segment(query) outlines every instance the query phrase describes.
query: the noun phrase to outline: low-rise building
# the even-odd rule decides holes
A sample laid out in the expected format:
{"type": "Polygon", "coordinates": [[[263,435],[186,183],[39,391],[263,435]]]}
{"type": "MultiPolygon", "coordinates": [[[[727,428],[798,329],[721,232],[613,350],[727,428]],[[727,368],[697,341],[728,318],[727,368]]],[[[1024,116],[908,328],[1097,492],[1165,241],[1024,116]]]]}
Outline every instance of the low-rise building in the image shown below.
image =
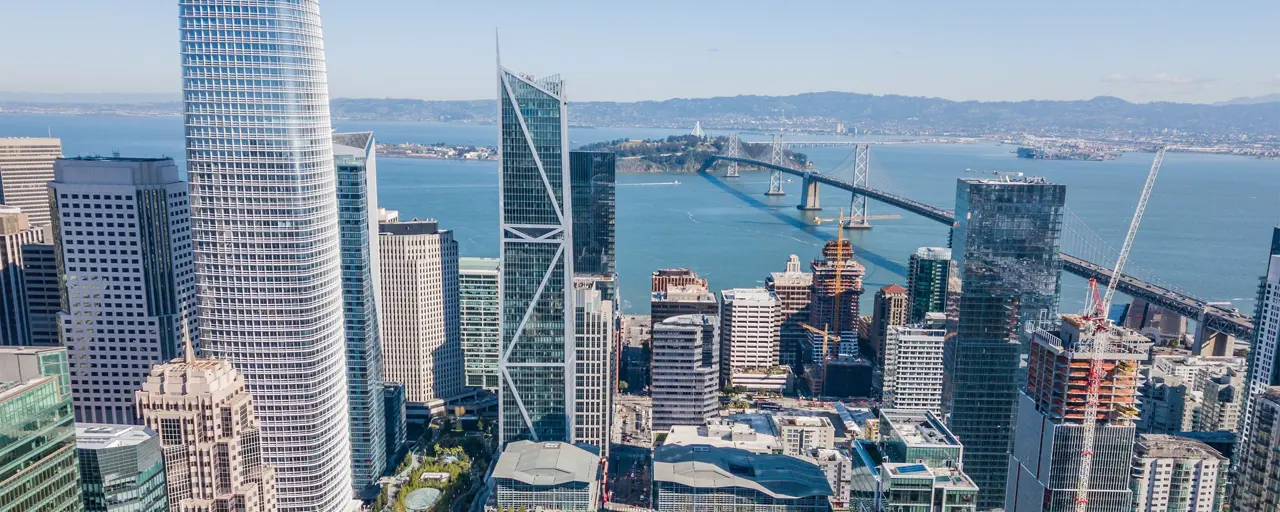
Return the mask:
{"type": "Polygon", "coordinates": [[[1225,491],[1230,463],[1228,459],[1203,442],[1187,438],[1160,434],[1143,434],[1138,437],[1135,447],[1131,472],[1131,486],[1133,490],[1134,510],[1140,512],[1182,511],[1187,512],[1219,512],[1226,498],[1225,491]]]}
{"type": "Polygon", "coordinates": [[[852,471],[850,479],[850,510],[910,510],[914,512],[961,512],[976,511],[978,487],[964,471],[962,463],[963,445],[931,411],[883,409],[881,413],[878,440],[856,440],[852,446],[852,471]]]}
{"type": "Polygon", "coordinates": [[[655,449],[653,459],[653,487],[655,508],[658,512],[715,511],[750,510],[760,512],[825,512],[830,510],[830,498],[833,494],[826,476],[812,459],[779,454],[762,454],[739,449],[701,445],[664,445],[655,449]]]}
{"type": "Polygon", "coordinates": [[[810,451],[809,456],[815,460],[826,476],[833,493],[830,500],[833,511],[842,511],[849,510],[851,491],[852,460],[844,451],[835,449],[815,449],[810,451]]]}
{"type": "Polygon", "coordinates": [[[703,445],[740,449],[756,453],[782,453],[783,449],[780,440],[773,430],[771,417],[763,414],[735,414],[727,417],[710,420],[706,425],[700,426],[680,425],[672,426],[662,445],[675,445],[680,446],[703,445]]]}
{"type": "Polygon", "coordinates": [[[498,458],[490,477],[491,499],[488,509],[494,511],[525,510],[577,512],[596,512],[601,504],[600,488],[601,472],[600,458],[594,447],[583,444],[577,445],[560,442],[539,442],[526,440],[509,443],[498,458]]]}
{"type": "Polygon", "coordinates": [[[775,430],[781,442],[784,454],[796,456],[808,456],[813,449],[830,449],[834,448],[835,429],[828,418],[821,416],[802,416],[774,415],[773,419],[775,430]]]}
{"type": "Polygon", "coordinates": [[[166,492],[165,467],[159,439],[155,431],[147,427],[127,425],[91,424],[76,424],[76,439],[84,507],[85,512],[165,512],[169,510],[166,492]]]}

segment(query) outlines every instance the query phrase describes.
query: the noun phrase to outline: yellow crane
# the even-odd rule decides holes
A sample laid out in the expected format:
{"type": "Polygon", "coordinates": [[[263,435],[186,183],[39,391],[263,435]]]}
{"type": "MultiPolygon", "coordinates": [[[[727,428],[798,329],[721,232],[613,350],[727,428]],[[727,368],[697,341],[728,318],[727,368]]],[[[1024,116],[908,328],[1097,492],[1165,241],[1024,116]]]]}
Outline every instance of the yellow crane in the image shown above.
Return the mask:
{"type": "MultiPolygon", "coordinates": [[[[819,366],[821,386],[825,388],[825,363],[828,354],[829,332],[829,324],[825,325],[823,329],[819,329],[807,323],[801,322],[800,325],[805,329],[813,333],[822,335],[823,339],[822,350],[819,360],[819,366]]],[[[816,398],[822,396],[822,389],[817,390],[811,390],[816,398]]]]}

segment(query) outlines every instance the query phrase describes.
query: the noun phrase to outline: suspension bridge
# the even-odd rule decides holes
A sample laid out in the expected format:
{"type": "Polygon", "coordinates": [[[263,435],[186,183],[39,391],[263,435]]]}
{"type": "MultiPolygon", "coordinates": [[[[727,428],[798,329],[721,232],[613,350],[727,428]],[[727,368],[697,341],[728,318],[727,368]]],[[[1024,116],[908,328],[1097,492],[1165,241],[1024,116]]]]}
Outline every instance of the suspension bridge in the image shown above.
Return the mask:
{"type": "MultiPolygon", "coordinates": [[[[953,228],[957,225],[954,212],[913,200],[896,194],[870,187],[870,148],[874,145],[900,143],[896,142],[840,143],[854,146],[853,181],[848,181],[808,169],[793,168],[784,148],[802,143],[786,143],[776,134],[769,145],[769,161],[750,158],[737,134],[733,134],[719,155],[710,156],[701,165],[699,173],[708,172],[716,162],[727,162],[725,177],[738,177],[742,165],[770,171],[770,185],[766,195],[783,197],[782,174],[795,176],[803,179],[798,210],[821,210],[819,187],[826,186],[850,192],[850,211],[852,215],[845,227],[860,229],[870,228],[867,200],[872,200],[898,208],[953,228]]],[[[1197,354],[1206,346],[1222,347],[1224,335],[1247,340],[1255,329],[1251,320],[1230,307],[1200,299],[1150,274],[1138,276],[1145,271],[1131,265],[1136,271],[1122,273],[1117,284],[1118,291],[1196,321],[1197,327],[1193,349],[1197,354]]],[[[1069,216],[1078,226],[1070,229],[1074,241],[1061,254],[1064,270],[1085,279],[1095,279],[1102,285],[1109,284],[1112,278],[1112,266],[1106,262],[1106,257],[1119,253],[1068,211],[1069,216]]]]}

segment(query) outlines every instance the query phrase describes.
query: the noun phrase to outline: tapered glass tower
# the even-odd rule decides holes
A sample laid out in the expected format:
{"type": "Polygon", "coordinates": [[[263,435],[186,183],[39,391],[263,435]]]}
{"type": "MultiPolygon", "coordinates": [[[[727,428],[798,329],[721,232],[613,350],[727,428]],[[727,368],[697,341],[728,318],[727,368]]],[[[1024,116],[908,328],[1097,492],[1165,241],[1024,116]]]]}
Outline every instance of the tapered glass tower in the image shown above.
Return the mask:
{"type": "Polygon", "coordinates": [[[500,130],[500,265],[501,339],[499,356],[500,392],[500,444],[521,440],[569,441],[573,404],[574,341],[571,333],[574,326],[572,290],[572,212],[563,84],[556,75],[539,80],[498,67],[500,130]]]}
{"type": "Polygon", "coordinates": [[[317,0],[179,0],[188,171],[192,190],[191,214],[202,344],[206,355],[229,361],[244,374],[261,425],[263,462],[276,468],[278,508],[283,511],[340,511],[349,506],[352,492],[337,201],[325,61],[317,0]]]}

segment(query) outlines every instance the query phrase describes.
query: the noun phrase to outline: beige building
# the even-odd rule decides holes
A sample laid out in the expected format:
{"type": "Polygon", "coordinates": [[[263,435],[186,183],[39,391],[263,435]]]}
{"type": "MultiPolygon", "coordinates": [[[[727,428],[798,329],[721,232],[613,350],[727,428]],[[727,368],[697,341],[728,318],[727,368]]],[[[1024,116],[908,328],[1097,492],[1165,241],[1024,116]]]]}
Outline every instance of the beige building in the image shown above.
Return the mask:
{"type": "MultiPolygon", "coordinates": [[[[188,342],[186,357],[153,367],[142,389],[136,393],[137,412],[144,424],[159,434],[165,465],[167,492],[170,512],[217,512],[227,510],[239,510],[247,512],[271,512],[277,509],[274,468],[263,463],[258,420],[254,412],[253,400],[246,388],[244,378],[229,362],[213,359],[196,359],[188,342]]],[[[294,441],[301,445],[309,441],[308,436],[300,433],[294,441]]]]}
{"type": "Polygon", "coordinates": [[[809,456],[812,450],[819,449],[833,449],[835,433],[834,427],[828,418],[820,416],[796,416],[774,415],[773,422],[784,454],[795,456],[809,456]]]}
{"type": "Polygon", "coordinates": [[[780,330],[782,317],[780,300],[766,288],[739,288],[722,291],[721,316],[721,384],[756,389],[780,390],[787,386],[788,374],[780,366],[780,330]]]}
{"type": "Polygon", "coordinates": [[[613,410],[613,350],[615,334],[614,307],[612,300],[602,300],[603,292],[614,285],[612,279],[599,275],[575,275],[574,280],[574,299],[577,321],[575,336],[576,394],[574,406],[573,442],[595,446],[602,457],[608,457],[609,453],[613,410]]]}
{"type": "Polygon", "coordinates": [[[799,256],[791,254],[787,262],[785,272],[773,272],[766,281],[766,287],[777,296],[781,305],[782,319],[780,334],[780,364],[790,366],[795,365],[799,360],[800,345],[807,336],[807,332],[802,324],[808,321],[812,292],[813,274],[801,271],[799,256]]]}
{"type": "Polygon", "coordinates": [[[875,360],[882,365],[885,359],[885,343],[889,327],[906,325],[908,319],[909,309],[908,291],[899,285],[891,284],[878,290],[874,298],[873,314],[869,328],[869,346],[875,350],[875,360]]]}
{"type": "Polygon", "coordinates": [[[54,160],[62,156],[60,138],[0,138],[0,204],[21,208],[27,214],[32,225],[37,226],[50,225],[49,197],[46,184],[54,179],[54,160]]]}
{"type": "Polygon", "coordinates": [[[45,233],[41,228],[33,227],[29,222],[29,216],[22,210],[16,207],[0,205],[0,345],[19,346],[31,345],[30,307],[27,300],[26,291],[23,246],[30,244],[37,244],[45,241],[45,233]]]}
{"type": "Polygon", "coordinates": [[[451,231],[440,229],[435,220],[380,223],[378,237],[381,279],[383,380],[404,384],[408,403],[425,403],[458,395],[462,392],[464,373],[459,314],[458,250],[451,231]]]}
{"type": "Polygon", "coordinates": [[[1225,493],[1230,462],[1216,450],[1202,442],[1188,438],[1158,434],[1144,434],[1139,436],[1135,445],[1131,473],[1131,487],[1134,491],[1134,510],[1138,512],[1159,512],[1173,510],[1192,512],[1219,512],[1226,498],[1225,493]]]}

